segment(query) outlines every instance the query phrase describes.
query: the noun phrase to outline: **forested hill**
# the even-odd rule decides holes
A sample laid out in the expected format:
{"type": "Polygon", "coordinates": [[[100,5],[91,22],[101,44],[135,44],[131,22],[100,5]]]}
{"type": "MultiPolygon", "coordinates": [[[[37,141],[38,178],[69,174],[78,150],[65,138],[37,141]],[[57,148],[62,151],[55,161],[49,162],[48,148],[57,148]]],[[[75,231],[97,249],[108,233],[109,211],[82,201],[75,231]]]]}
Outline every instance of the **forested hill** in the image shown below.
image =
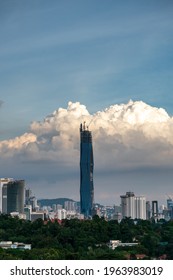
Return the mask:
{"type": "Polygon", "coordinates": [[[64,202],[67,201],[74,201],[74,200],[67,198],[57,198],[53,199],[39,199],[38,202],[41,207],[44,206],[52,206],[50,205],[57,204],[64,205],[64,202]]]}

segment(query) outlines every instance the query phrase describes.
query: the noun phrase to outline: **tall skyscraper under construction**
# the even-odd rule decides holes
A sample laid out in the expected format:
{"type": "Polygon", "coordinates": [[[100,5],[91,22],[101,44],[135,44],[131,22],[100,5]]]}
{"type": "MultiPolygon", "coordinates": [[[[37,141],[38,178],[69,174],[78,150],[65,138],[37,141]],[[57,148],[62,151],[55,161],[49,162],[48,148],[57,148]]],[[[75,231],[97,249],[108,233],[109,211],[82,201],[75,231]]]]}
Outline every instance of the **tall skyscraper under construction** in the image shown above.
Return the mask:
{"type": "Polygon", "coordinates": [[[94,197],[93,174],[93,170],[94,166],[93,157],[92,136],[91,133],[85,125],[85,123],[82,125],[81,123],[80,128],[80,201],[81,213],[87,218],[92,216],[94,197]]]}

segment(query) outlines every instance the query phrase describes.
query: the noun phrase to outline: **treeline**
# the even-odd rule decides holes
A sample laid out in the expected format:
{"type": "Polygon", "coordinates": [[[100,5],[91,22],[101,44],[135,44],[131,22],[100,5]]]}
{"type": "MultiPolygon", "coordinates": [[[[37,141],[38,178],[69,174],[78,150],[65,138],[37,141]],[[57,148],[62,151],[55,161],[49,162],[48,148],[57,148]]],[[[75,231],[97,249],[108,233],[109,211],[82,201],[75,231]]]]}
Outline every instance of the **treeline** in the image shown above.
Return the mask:
{"type": "Polygon", "coordinates": [[[4,249],[0,248],[0,259],[25,259],[38,260],[42,259],[47,260],[58,260],[62,259],[66,260],[93,259],[119,259],[121,260],[130,258],[135,259],[138,254],[143,254],[146,259],[157,259],[161,256],[165,255],[167,259],[173,259],[173,221],[166,222],[164,220],[157,223],[153,221],[140,220],[134,221],[129,218],[122,219],[121,224],[114,220],[107,221],[96,216],[91,220],[81,220],[75,219],[67,220],[63,220],[61,225],[57,222],[46,221],[46,224],[43,220],[39,219],[33,222],[28,221],[1,214],[0,217],[0,241],[4,241],[21,242],[32,245],[32,250],[4,249]],[[110,249],[106,244],[111,240],[119,240],[122,242],[138,242],[139,245],[131,247],[118,247],[114,250],[110,249]]]}

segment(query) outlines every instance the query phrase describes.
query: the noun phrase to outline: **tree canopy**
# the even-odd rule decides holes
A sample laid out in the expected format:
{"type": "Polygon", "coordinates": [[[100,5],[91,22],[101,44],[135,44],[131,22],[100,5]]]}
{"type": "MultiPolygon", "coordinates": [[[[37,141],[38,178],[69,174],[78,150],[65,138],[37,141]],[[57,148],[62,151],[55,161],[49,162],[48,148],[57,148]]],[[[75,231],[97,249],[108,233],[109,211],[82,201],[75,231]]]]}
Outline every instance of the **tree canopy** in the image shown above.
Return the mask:
{"type": "Polygon", "coordinates": [[[94,216],[92,220],[64,219],[60,225],[57,221],[44,223],[40,218],[33,222],[24,220],[8,215],[0,214],[0,241],[4,241],[21,242],[33,245],[31,250],[4,249],[0,248],[0,259],[46,259],[117,259],[135,258],[136,254],[144,254],[147,259],[154,258],[158,258],[165,253],[168,259],[173,259],[173,221],[158,223],[144,220],[138,220],[134,222],[131,218],[125,218],[119,223],[115,220],[106,221],[105,219],[94,216]],[[110,249],[107,245],[110,240],[119,240],[122,242],[137,242],[138,246],[126,247],[118,247],[114,250],[110,249]]]}

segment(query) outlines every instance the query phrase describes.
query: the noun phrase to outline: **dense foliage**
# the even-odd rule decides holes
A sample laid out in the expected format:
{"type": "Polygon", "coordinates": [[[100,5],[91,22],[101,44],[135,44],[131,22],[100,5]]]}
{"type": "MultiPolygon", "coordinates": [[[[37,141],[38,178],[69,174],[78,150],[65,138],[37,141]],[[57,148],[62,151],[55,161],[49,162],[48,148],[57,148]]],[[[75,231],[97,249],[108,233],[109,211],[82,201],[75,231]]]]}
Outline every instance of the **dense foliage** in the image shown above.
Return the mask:
{"type": "Polygon", "coordinates": [[[121,224],[114,220],[107,221],[96,216],[91,220],[80,220],[76,219],[68,220],[63,220],[61,226],[56,220],[55,222],[47,221],[47,223],[40,219],[33,222],[10,217],[12,216],[2,214],[0,217],[0,241],[4,241],[21,242],[32,245],[32,250],[4,249],[0,249],[0,259],[42,259],[46,260],[51,259],[110,259],[126,259],[128,258],[135,259],[137,254],[144,254],[146,259],[158,259],[161,255],[165,255],[167,259],[173,259],[173,221],[166,222],[162,221],[157,223],[144,220],[133,221],[131,218],[122,219],[121,224]],[[106,244],[111,240],[120,240],[123,242],[138,242],[139,245],[131,247],[118,247],[114,250],[110,249],[106,244]]]}

